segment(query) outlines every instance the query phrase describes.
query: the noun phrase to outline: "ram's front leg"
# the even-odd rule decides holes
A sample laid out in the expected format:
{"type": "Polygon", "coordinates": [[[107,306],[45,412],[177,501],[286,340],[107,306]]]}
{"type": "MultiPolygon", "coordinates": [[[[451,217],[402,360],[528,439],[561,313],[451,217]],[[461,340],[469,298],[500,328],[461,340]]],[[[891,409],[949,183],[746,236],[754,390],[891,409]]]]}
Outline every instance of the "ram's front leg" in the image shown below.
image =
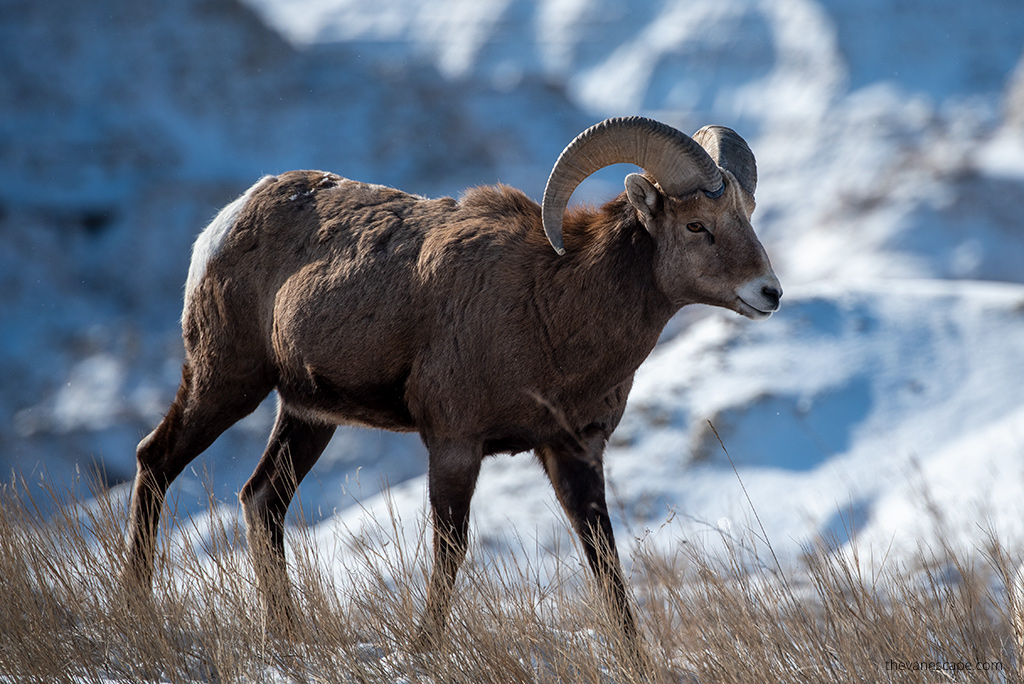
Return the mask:
{"type": "Polygon", "coordinates": [[[581,541],[589,564],[601,587],[616,620],[620,623],[626,648],[636,659],[643,661],[644,657],[634,616],[630,607],[606,502],[603,469],[603,451],[606,438],[602,432],[581,435],[578,441],[567,445],[545,447],[537,450],[537,454],[553,486],[559,500],[581,541]]]}
{"type": "Polygon", "coordinates": [[[458,570],[464,560],[468,544],[470,503],[478,477],[482,458],[482,447],[456,444],[449,442],[434,443],[428,439],[429,461],[428,485],[433,527],[433,564],[425,610],[414,645],[414,650],[423,651],[433,648],[445,629],[450,610],[452,590],[458,570]]]}

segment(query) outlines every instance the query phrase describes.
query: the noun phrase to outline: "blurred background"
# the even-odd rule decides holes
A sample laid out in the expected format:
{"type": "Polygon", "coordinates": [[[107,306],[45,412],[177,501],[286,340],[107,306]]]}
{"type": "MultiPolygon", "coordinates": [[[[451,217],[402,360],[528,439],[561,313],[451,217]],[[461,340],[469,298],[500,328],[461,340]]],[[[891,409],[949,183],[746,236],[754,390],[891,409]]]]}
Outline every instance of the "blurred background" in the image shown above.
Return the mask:
{"type": "MultiPolygon", "coordinates": [[[[675,544],[701,535],[728,536],[749,523],[751,502],[777,545],[795,547],[821,536],[913,545],[938,518],[970,539],[986,524],[1011,537],[1020,537],[1024,474],[1024,11],[1019,0],[540,0],[176,0],[3,0],[0,20],[0,474],[66,485],[99,471],[100,484],[125,497],[138,440],[159,422],[177,387],[183,354],[178,323],[192,240],[218,210],[263,174],[313,167],[426,195],[454,195],[471,184],[514,184],[538,200],[554,158],[579,131],[608,116],[646,114],[691,133],[708,122],[731,126],[749,140],[761,174],[754,222],[786,291],[781,313],[761,324],[709,309],[683,310],[639,374],[628,414],[609,448],[607,467],[622,543],[675,544]],[[709,422],[722,438],[750,495],[749,504],[709,422]]],[[[426,457],[417,437],[344,428],[301,490],[303,510],[314,524],[351,524],[379,510],[381,482],[393,485],[398,509],[422,516],[426,457]]],[[[499,543],[512,527],[544,544],[558,507],[531,457],[491,458],[481,480],[475,516],[478,541],[499,543]]],[[[176,485],[178,511],[204,515],[209,491],[229,508],[264,447],[273,417],[273,399],[226,434],[176,485]]],[[[624,169],[611,168],[583,186],[577,198],[600,203],[620,193],[624,169]]]]}

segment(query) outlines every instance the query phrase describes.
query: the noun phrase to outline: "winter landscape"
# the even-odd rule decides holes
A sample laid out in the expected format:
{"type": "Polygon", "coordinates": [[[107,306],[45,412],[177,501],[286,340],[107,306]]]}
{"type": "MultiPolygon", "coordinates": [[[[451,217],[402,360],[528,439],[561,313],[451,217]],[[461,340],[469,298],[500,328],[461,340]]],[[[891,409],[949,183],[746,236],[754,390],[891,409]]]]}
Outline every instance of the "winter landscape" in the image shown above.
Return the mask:
{"type": "MultiPolygon", "coordinates": [[[[0,10],[0,460],[4,480],[32,492],[70,487],[87,500],[91,483],[123,509],[135,469],[134,446],[159,421],[176,391],[182,359],[179,318],[192,241],[214,214],[262,174],[312,167],[429,196],[457,195],[467,186],[507,182],[539,200],[551,164],[576,133],[609,116],[644,114],[691,133],[708,122],[731,126],[746,138],[757,156],[759,177],[754,225],[786,290],[779,313],[759,324],[717,308],[684,308],[638,373],[628,410],[608,449],[605,466],[619,548],[629,575],[646,554],[674,555],[681,548],[743,552],[785,566],[821,543],[867,567],[906,562],[937,546],[973,558],[998,538],[1014,568],[1024,560],[1024,155],[1024,9],[1017,0],[966,3],[949,0],[663,0],[626,3],[603,0],[379,0],[233,0],[50,2],[10,1],[0,10]]],[[[426,452],[416,436],[342,428],[302,487],[293,514],[317,552],[320,571],[345,586],[368,545],[385,558],[398,540],[415,549],[424,527],[426,452]],[[390,542],[372,531],[402,521],[390,542]]],[[[529,564],[542,583],[581,562],[550,487],[530,454],[488,459],[474,499],[472,554],[529,564]]],[[[213,538],[219,525],[239,518],[237,495],[264,448],[274,416],[273,397],[219,440],[172,489],[179,541],[213,538]]],[[[574,201],[600,203],[617,195],[630,168],[615,165],[581,185],[574,201]]],[[[54,508],[39,496],[42,518],[54,508]]]]}

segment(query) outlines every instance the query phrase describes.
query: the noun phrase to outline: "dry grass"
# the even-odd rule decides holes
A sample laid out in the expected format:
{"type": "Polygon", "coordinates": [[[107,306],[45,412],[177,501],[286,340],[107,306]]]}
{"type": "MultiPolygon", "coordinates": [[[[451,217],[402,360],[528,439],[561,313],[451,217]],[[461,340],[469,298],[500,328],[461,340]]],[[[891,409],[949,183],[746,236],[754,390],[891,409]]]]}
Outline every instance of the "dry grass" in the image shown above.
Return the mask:
{"type": "MultiPolygon", "coordinates": [[[[722,554],[684,544],[675,556],[640,552],[634,560],[632,582],[654,670],[645,674],[629,665],[587,574],[575,565],[561,564],[547,581],[527,564],[528,550],[491,556],[477,549],[460,578],[450,632],[431,654],[411,654],[409,647],[424,593],[427,565],[423,546],[403,548],[393,519],[371,533],[384,540],[358,540],[360,564],[337,585],[304,528],[290,528],[292,578],[306,626],[302,635],[274,633],[260,619],[251,566],[234,540],[242,538],[234,520],[193,535],[194,545],[161,542],[153,600],[126,595],[116,578],[123,554],[124,506],[101,494],[87,503],[60,496],[44,518],[22,486],[0,488],[0,682],[635,682],[1021,681],[1019,647],[1013,616],[1021,613],[1011,590],[1016,565],[991,534],[982,548],[962,554],[941,543],[939,550],[919,553],[914,561],[866,567],[852,550],[824,542],[784,569],[760,540],[730,543],[722,554]]],[[[187,528],[188,520],[168,523],[187,528]]]]}

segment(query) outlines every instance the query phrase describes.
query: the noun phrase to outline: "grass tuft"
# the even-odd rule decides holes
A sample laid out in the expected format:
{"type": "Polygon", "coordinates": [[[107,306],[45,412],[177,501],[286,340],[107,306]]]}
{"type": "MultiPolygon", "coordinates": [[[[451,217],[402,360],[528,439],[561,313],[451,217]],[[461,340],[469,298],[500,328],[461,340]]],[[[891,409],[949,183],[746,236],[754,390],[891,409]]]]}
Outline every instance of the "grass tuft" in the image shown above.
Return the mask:
{"type": "Polygon", "coordinates": [[[634,666],[600,597],[601,591],[579,564],[556,559],[553,571],[541,572],[528,561],[535,550],[513,539],[514,552],[495,553],[475,547],[458,580],[449,631],[426,654],[411,651],[429,567],[426,543],[407,547],[396,512],[373,528],[337,541],[353,549],[354,566],[337,573],[310,531],[301,525],[289,528],[289,561],[300,625],[280,632],[264,620],[237,516],[212,516],[204,526],[169,515],[161,535],[152,597],[128,594],[117,579],[124,560],[125,502],[102,491],[84,496],[11,484],[0,489],[0,682],[641,682],[812,682],[833,681],[1020,682],[1024,625],[1015,556],[990,532],[974,550],[960,551],[942,539],[908,559],[864,563],[853,546],[822,539],[784,567],[763,539],[729,540],[721,553],[683,542],[671,553],[640,549],[633,557],[632,587],[649,655],[650,671],[634,666]],[[769,548],[769,559],[759,557],[758,548],[769,548]]]}

